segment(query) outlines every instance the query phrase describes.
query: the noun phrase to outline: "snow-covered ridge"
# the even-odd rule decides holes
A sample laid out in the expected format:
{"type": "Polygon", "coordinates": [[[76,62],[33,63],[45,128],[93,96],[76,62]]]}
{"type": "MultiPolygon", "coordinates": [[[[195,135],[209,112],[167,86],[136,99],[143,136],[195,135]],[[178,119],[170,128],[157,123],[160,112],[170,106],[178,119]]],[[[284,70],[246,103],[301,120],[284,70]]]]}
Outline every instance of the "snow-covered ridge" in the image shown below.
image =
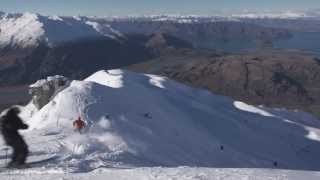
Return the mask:
{"type": "Polygon", "coordinates": [[[227,16],[239,19],[241,20],[242,19],[302,19],[319,18],[320,16],[320,11],[317,9],[313,10],[304,10],[296,11],[292,10],[280,11],[247,11],[236,13],[232,13],[231,15],[227,15],[227,16]]]}
{"type": "MultiPolygon", "coordinates": [[[[223,96],[216,95],[204,90],[192,88],[160,76],[145,74],[139,74],[122,70],[111,70],[107,71],[99,71],[82,81],[74,81],[65,89],[58,94],[38,112],[31,103],[24,109],[21,115],[31,127],[25,134],[28,142],[39,145],[31,147],[31,151],[37,151],[58,154],[59,160],[54,162],[56,167],[67,167],[71,166],[73,170],[92,170],[99,167],[120,165],[137,167],[144,166],[179,166],[253,168],[273,168],[276,161],[278,168],[320,170],[320,160],[317,155],[320,150],[320,121],[306,113],[252,106],[223,96]],[[71,123],[80,116],[86,122],[87,127],[82,134],[75,132],[71,123]]],[[[0,150],[0,155],[5,152],[0,150]]]]}
{"type": "Polygon", "coordinates": [[[103,37],[105,36],[115,38],[114,30],[110,29],[110,27],[106,24],[98,24],[93,20],[89,23],[85,20],[68,17],[50,16],[43,16],[38,14],[28,13],[21,14],[6,14],[0,15],[0,47],[7,46],[16,46],[24,48],[37,46],[41,43],[46,43],[49,45],[54,45],[65,42],[76,40],[83,38],[88,38],[103,37]]]}
{"type": "Polygon", "coordinates": [[[8,14],[3,15],[0,20],[0,46],[2,46],[13,45],[18,44],[24,48],[30,46],[36,45],[41,41],[44,36],[45,30],[44,32],[43,25],[44,24],[39,21],[38,15],[29,13],[25,13],[20,16],[19,17],[8,14]]]}
{"type": "Polygon", "coordinates": [[[235,14],[231,15],[231,17],[238,18],[258,19],[263,19],[267,18],[272,19],[294,19],[303,18],[312,17],[302,12],[296,12],[288,11],[286,12],[274,13],[270,12],[262,13],[254,13],[254,12],[235,14]]]}
{"type": "Polygon", "coordinates": [[[140,15],[118,16],[114,16],[100,17],[100,19],[115,20],[126,20],[130,19],[137,20],[163,21],[171,21],[181,23],[191,23],[204,22],[227,21],[239,21],[245,19],[293,19],[316,18],[320,18],[320,12],[319,8],[314,10],[296,11],[292,10],[280,11],[254,11],[232,12],[225,12],[217,13],[213,15],[192,15],[170,14],[164,14],[144,15],[140,15]]]}

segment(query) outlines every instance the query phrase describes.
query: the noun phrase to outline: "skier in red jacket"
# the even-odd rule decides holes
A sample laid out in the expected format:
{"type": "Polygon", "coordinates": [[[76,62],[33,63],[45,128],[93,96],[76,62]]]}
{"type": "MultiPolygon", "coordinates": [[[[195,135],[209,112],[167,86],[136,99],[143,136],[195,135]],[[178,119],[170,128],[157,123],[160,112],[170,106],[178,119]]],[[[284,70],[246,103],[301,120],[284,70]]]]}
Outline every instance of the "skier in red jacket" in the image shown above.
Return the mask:
{"type": "Polygon", "coordinates": [[[73,126],[75,129],[77,131],[81,134],[82,129],[86,128],[85,127],[85,123],[81,118],[79,115],[78,119],[73,122],[73,126]]]}

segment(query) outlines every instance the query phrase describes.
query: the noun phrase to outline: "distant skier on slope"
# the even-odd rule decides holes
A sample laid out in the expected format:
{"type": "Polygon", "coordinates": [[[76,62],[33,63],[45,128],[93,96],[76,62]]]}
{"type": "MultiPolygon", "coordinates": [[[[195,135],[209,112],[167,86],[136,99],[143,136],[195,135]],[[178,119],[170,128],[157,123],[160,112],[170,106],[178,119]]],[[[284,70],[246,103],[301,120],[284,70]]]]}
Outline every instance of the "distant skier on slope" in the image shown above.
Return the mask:
{"type": "Polygon", "coordinates": [[[82,129],[85,128],[85,123],[81,118],[79,115],[78,119],[73,122],[73,126],[75,129],[77,131],[81,134],[82,129]]]}
{"type": "Polygon", "coordinates": [[[8,167],[15,168],[24,167],[29,151],[28,152],[28,147],[22,136],[19,134],[18,130],[21,129],[27,129],[28,125],[24,123],[18,115],[21,111],[16,107],[11,107],[7,112],[0,120],[0,126],[1,132],[5,141],[7,145],[13,148],[13,154],[11,160],[11,161],[8,165],[8,167]]]}

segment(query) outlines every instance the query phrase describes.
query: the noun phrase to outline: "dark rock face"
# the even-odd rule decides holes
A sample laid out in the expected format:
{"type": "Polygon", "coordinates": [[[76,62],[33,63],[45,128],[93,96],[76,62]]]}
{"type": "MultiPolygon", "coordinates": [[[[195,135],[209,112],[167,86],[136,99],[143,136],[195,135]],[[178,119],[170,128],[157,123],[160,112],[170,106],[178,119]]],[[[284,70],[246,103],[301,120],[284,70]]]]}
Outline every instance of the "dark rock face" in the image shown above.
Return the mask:
{"type": "Polygon", "coordinates": [[[145,44],[129,39],[119,40],[106,39],[85,39],[74,42],[71,42],[54,47],[49,47],[43,44],[37,47],[28,49],[5,48],[0,51],[0,85],[28,84],[40,79],[58,74],[75,79],[80,79],[85,77],[98,70],[103,69],[117,68],[136,63],[145,61],[153,57],[151,50],[144,46],[145,44]]]}
{"type": "Polygon", "coordinates": [[[153,73],[167,76],[174,79],[194,86],[208,89],[215,93],[231,96],[236,99],[256,104],[263,104],[273,106],[278,106],[292,108],[299,108],[310,111],[316,111],[320,106],[320,65],[312,56],[297,52],[291,51],[276,51],[269,50],[264,52],[246,53],[235,55],[224,55],[215,57],[208,54],[201,54],[203,55],[185,57],[182,54],[169,57],[161,58],[145,63],[132,66],[128,68],[141,72],[153,73]]]}
{"type": "Polygon", "coordinates": [[[146,47],[142,44],[129,40],[120,41],[110,40],[96,39],[98,40],[87,40],[68,43],[61,46],[56,47],[50,50],[46,55],[39,68],[39,76],[44,77],[48,75],[61,74],[68,77],[76,79],[83,78],[95,72],[100,69],[108,69],[117,68],[131,64],[142,62],[152,57],[152,55],[146,47]]]}
{"type": "Polygon", "coordinates": [[[74,79],[82,79],[101,69],[111,69],[118,68],[146,61],[156,57],[168,49],[192,47],[189,43],[169,35],[164,34],[140,35],[133,34],[121,39],[100,38],[96,39],[83,39],[76,41],[65,43],[58,46],[50,47],[44,44],[34,48],[24,49],[9,47],[0,50],[0,86],[6,85],[29,84],[39,79],[59,74],[74,79]]]}
{"type": "Polygon", "coordinates": [[[0,85],[7,85],[24,84],[27,82],[31,82],[36,80],[37,76],[38,68],[40,65],[46,54],[49,49],[46,45],[41,45],[37,47],[32,49],[7,48],[0,50],[0,85]]]}
{"type": "Polygon", "coordinates": [[[192,44],[188,42],[175,37],[167,34],[161,33],[157,33],[153,34],[148,37],[148,41],[145,42],[146,46],[154,49],[158,49],[171,47],[186,48],[193,48],[192,44]]]}

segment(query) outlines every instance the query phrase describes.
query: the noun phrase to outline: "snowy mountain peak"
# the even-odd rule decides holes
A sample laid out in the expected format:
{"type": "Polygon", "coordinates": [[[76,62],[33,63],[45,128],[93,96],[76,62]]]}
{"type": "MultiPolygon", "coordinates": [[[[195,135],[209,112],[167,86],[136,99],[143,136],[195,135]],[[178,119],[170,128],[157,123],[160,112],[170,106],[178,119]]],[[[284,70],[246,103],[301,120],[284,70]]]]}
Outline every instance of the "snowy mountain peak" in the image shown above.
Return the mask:
{"type": "Polygon", "coordinates": [[[25,13],[20,15],[15,16],[11,16],[8,14],[4,15],[0,20],[0,46],[17,45],[18,45],[24,48],[31,46],[37,45],[42,39],[45,32],[43,28],[43,24],[39,20],[39,16],[36,14],[29,13],[25,13]]]}
{"type": "Polygon", "coordinates": [[[81,21],[83,19],[79,16],[73,16],[73,20],[74,19],[78,21],[81,21]]]}
{"type": "Polygon", "coordinates": [[[54,16],[49,16],[48,19],[56,21],[62,21],[64,20],[60,17],[56,15],[52,15],[54,16]]]}
{"type": "Polygon", "coordinates": [[[51,46],[62,43],[76,40],[86,38],[107,37],[116,38],[119,33],[112,29],[108,24],[102,23],[98,23],[93,20],[88,21],[86,18],[82,19],[76,19],[67,17],[51,16],[42,16],[37,14],[29,13],[24,13],[22,14],[8,14],[0,15],[0,47],[11,46],[15,46],[24,48],[37,46],[41,43],[46,43],[51,46]]]}
{"type": "Polygon", "coordinates": [[[97,72],[85,79],[85,81],[95,82],[96,83],[113,88],[121,88],[124,86],[123,77],[124,73],[130,73],[125,71],[118,69],[114,70],[102,70],[97,72]]]}
{"type": "Polygon", "coordinates": [[[318,143],[320,139],[320,124],[317,119],[308,114],[283,110],[252,106],[242,102],[238,102],[226,97],[216,95],[204,90],[192,88],[160,76],[136,73],[117,69],[119,70],[99,71],[82,81],[73,81],[69,86],[54,97],[48,104],[37,112],[31,104],[24,108],[22,115],[31,128],[25,135],[32,142],[43,143],[42,147],[37,146],[37,151],[54,153],[61,157],[55,166],[68,167],[90,170],[97,168],[106,163],[114,165],[120,164],[134,166],[164,166],[237,167],[271,168],[276,160],[281,168],[300,169],[320,169],[320,162],[317,155],[320,150],[318,143]],[[73,129],[72,122],[79,117],[86,122],[86,128],[81,135],[73,129]]]}

